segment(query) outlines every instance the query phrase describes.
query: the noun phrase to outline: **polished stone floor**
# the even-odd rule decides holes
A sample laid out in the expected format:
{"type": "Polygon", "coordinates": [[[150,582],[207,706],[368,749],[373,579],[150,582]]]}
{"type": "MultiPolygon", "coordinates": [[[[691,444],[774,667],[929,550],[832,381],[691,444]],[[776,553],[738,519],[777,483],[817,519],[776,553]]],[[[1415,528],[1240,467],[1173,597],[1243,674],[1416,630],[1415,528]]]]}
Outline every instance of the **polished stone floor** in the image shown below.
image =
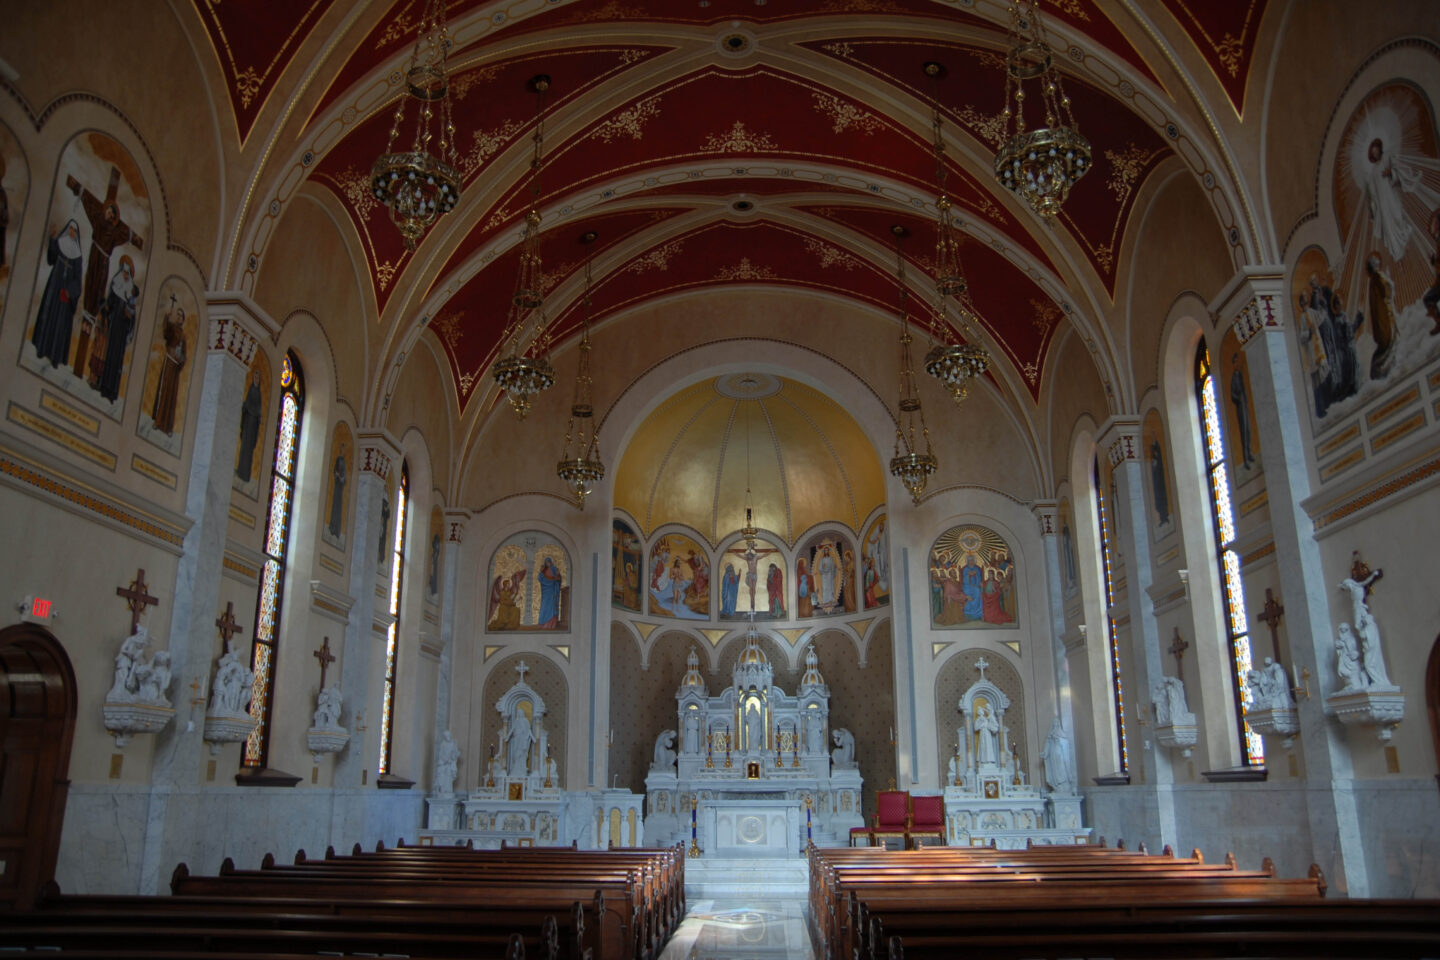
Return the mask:
{"type": "Polygon", "coordinates": [[[685,918],[660,955],[662,960],[815,960],[804,916],[806,905],[804,900],[769,899],[752,901],[730,900],[690,900],[685,918]]]}

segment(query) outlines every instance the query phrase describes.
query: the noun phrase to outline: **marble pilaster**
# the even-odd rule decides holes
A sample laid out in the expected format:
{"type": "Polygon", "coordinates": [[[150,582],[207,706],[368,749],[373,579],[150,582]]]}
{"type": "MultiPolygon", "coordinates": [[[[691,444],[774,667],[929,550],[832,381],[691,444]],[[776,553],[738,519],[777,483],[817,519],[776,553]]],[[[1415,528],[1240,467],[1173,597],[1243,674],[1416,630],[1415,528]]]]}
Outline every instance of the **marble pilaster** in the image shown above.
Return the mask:
{"type": "MultiPolygon", "coordinates": [[[[1135,672],[1143,686],[1135,700],[1143,704],[1164,675],[1159,633],[1149,593],[1153,580],[1149,517],[1144,497],[1144,466],[1141,460],[1141,423],[1138,417],[1114,417],[1103,426],[1096,444],[1110,460],[1117,501],[1111,508],[1117,513],[1116,536],[1126,561],[1127,588],[1126,602],[1135,672]]],[[[1175,780],[1169,751],[1158,748],[1148,729],[1141,739],[1142,761],[1152,774],[1141,788],[1152,793],[1153,805],[1147,804],[1147,814],[1154,816],[1151,835],[1158,839],[1157,847],[1178,842],[1171,786],[1175,780]]]]}
{"type": "MultiPolygon", "coordinates": [[[[1247,269],[1237,275],[1211,308],[1223,321],[1232,323],[1247,357],[1269,502],[1270,521],[1293,667],[1310,670],[1313,690],[1331,690],[1339,686],[1332,655],[1333,626],[1329,612],[1325,575],[1312,521],[1301,505],[1312,491],[1307,452],[1310,441],[1303,428],[1309,417],[1300,405],[1292,362],[1282,267],[1247,269]]],[[[1315,858],[1327,875],[1353,898],[1371,895],[1355,799],[1352,763],[1341,728],[1326,719],[1321,696],[1300,701],[1300,742],[1308,781],[1307,808],[1315,858]]]]}
{"type": "Polygon", "coordinates": [[[441,731],[450,730],[451,688],[454,658],[454,642],[456,611],[459,599],[459,570],[462,561],[465,526],[470,514],[466,511],[445,511],[444,518],[443,576],[441,585],[440,638],[441,649],[437,678],[434,728],[438,737],[441,731]]]}
{"type": "Polygon", "coordinates": [[[185,538],[177,570],[168,647],[176,678],[180,719],[157,735],[148,812],[145,819],[139,883],[141,893],[157,893],[164,871],[177,860],[176,851],[183,849],[169,811],[169,797],[176,786],[194,781],[198,770],[210,756],[203,740],[203,703],[183,703],[191,694],[189,682],[198,681],[197,699],[208,695],[213,659],[220,655],[216,626],[234,463],[234,448],[247,369],[257,346],[257,333],[269,325],[257,307],[245,300],[212,300],[207,306],[209,322],[186,494],[186,514],[194,521],[185,538]]]}
{"type": "MultiPolygon", "coordinates": [[[[334,787],[353,789],[371,786],[374,763],[371,745],[379,740],[370,733],[379,729],[381,704],[369,702],[370,676],[375,667],[371,653],[377,648],[374,626],[377,615],[388,612],[376,609],[375,584],[379,563],[376,550],[386,478],[399,462],[399,446],[384,432],[361,432],[357,438],[356,508],[350,549],[348,591],[354,601],[346,625],[340,685],[344,706],[350,718],[351,739],[347,748],[336,757],[334,787]]],[[[337,835],[333,842],[342,847],[346,838],[337,835]]],[[[383,657],[383,640],[378,650],[383,657]]]]}
{"type": "Polygon", "coordinates": [[[1039,528],[1047,589],[1045,618],[1048,622],[1052,639],[1052,657],[1054,669],[1054,707],[1065,728],[1074,731],[1072,696],[1067,652],[1063,640],[1065,632],[1064,597],[1058,537],[1059,531],[1058,501],[1036,501],[1031,505],[1039,528]]]}

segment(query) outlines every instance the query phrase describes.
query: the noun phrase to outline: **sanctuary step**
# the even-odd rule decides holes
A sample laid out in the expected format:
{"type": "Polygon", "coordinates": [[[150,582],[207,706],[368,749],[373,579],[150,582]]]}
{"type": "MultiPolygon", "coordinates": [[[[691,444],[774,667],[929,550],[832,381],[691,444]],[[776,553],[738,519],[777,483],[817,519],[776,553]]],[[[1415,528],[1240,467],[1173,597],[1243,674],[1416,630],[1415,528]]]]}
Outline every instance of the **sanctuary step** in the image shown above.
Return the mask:
{"type": "Polygon", "coordinates": [[[685,866],[685,890],[687,899],[727,900],[804,899],[808,892],[808,866],[805,858],[711,859],[703,857],[687,859],[685,866]]]}

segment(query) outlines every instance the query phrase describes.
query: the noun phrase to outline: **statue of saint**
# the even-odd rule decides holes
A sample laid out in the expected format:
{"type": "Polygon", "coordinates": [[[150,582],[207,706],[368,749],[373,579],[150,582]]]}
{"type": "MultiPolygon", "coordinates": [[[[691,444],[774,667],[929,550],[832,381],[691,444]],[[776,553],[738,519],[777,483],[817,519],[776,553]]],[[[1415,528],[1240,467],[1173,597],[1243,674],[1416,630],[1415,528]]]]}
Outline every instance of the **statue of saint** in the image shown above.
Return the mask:
{"type": "Polygon", "coordinates": [[[666,772],[672,771],[676,764],[676,754],[674,749],[676,734],[675,730],[665,730],[658,735],[654,746],[652,769],[657,771],[666,772]]]}
{"type": "Polygon", "coordinates": [[[831,754],[834,767],[838,769],[849,769],[855,767],[855,742],[853,734],[847,728],[836,728],[832,733],[832,739],[835,747],[831,754]]]}
{"type": "Polygon", "coordinates": [[[534,739],[528,715],[517,705],[512,714],[505,737],[506,749],[506,774],[513,778],[527,776],[529,755],[534,739]]]}
{"type": "Polygon", "coordinates": [[[998,743],[999,721],[987,705],[981,705],[977,710],[973,725],[977,739],[976,759],[980,763],[998,763],[998,743]]]}

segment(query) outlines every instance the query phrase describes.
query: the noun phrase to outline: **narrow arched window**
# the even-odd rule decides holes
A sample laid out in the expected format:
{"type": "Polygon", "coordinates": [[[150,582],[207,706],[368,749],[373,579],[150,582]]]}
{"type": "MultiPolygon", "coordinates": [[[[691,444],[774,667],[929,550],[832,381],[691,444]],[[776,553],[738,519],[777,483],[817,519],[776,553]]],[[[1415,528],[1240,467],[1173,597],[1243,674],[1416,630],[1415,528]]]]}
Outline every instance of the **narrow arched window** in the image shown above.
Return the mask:
{"type": "Polygon", "coordinates": [[[1106,612],[1105,617],[1114,702],[1114,715],[1117,733],[1119,772],[1128,774],[1128,748],[1125,724],[1125,706],[1117,627],[1114,618],[1107,612],[1115,605],[1115,590],[1111,549],[1112,517],[1101,479],[1097,458],[1092,467],[1092,481],[1095,497],[1106,612]]]}
{"type": "Polygon", "coordinates": [[[1233,667],[1232,676],[1242,759],[1246,766],[1259,766],[1264,764],[1264,748],[1261,736],[1253,731],[1244,719],[1251,697],[1244,681],[1252,662],[1240,558],[1234,547],[1236,536],[1230,496],[1230,483],[1213,371],[1208,351],[1202,339],[1197,350],[1195,369],[1198,414],[1204,437],[1204,457],[1218,562],[1218,572],[1233,667]]]}
{"type": "Polygon", "coordinates": [[[267,764],[273,701],[273,682],[278,652],[279,628],[291,518],[294,505],[295,479],[304,406],[303,376],[297,358],[288,352],[282,361],[280,378],[281,398],[263,550],[265,557],[261,573],[252,652],[253,682],[250,711],[257,724],[247,739],[242,762],[245,767],[263,767],[267,764]]]}
{"type": "Polygon", "coordinates": [[[409,502],[409,484],[408,463],[402,462],[395,514],[395,527],[393,531],[392,544],[389,607],[391,622],[388,629],[379,759],[376,771],[382,775],[390,772],[393,739],[394,705],[397,671],[401,600],[404,575],[404,552],[409,502]]]}

